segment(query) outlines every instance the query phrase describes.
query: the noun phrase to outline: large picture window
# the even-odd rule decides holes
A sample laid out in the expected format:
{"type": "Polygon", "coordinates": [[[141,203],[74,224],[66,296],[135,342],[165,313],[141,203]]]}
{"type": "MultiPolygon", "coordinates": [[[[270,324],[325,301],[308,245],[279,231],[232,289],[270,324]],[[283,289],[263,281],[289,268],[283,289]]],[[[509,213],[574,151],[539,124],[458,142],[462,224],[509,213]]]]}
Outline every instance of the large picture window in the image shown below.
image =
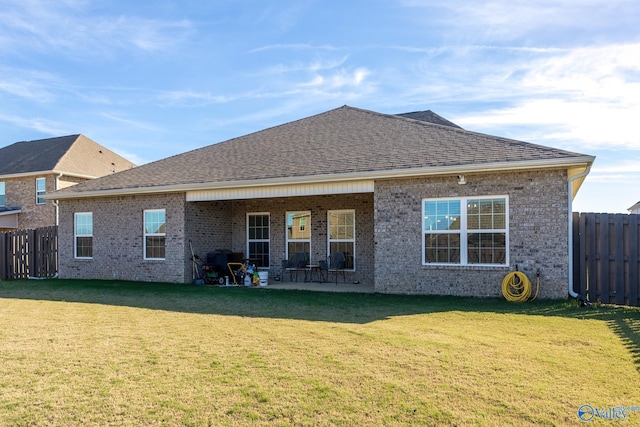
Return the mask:
{"type": "Polygon", "coordinates": [[[91,212],[83,212],[81,213],[75,213],[74,218],[74,224],[75,234],[74,242],[75,250],[75,258],[84,259],[89,259],[93,257],[93,218],[91,212]]]}
{"type": "Polygon", "coordinates": [[[248,257],[255,262],[256,266],[261,267],[269,267],[270,263],[269,251],[270,245],[270,217],[268,213],[251,213],[247,215],[247,251],[248,257]]]}
{"type": "Polygon", "coordinates": [[[423,264],[491,265],[508,265],[508,196],[492,196],[486,197],[443,199],[423,199],[423,264]]]}
{"type": "Polygon", "coordinates": [[[311,212],[307,211],[302,211],[298,212],[286,212],[286,231],[287,253],[287,258],[289,258],[296,253],[302,252],[306,254],[306,259],[310,259],[311,249],[311,212]]]}
{"type": "Polygon", "coordinates": [[[36,181],[36,203],[39,204],[46,204],[46,200],[42,197],[45,195],[46,189],[46,178],[37,178],[36,181]]]}
{"type": "Polygon", "coordinates": [[[329,256],[339,252],[344,253],[345,259],[345,268],[351,270],[355,269],[355,210],[333,210],[328,212],[328,242],[329,256]]]}
{"type": "Polygon", "coordinates": [[[164,209],[159,210],[144,210],[144,259],[165,259],[165,247],[166,225],[166,213],[164,209]]]}

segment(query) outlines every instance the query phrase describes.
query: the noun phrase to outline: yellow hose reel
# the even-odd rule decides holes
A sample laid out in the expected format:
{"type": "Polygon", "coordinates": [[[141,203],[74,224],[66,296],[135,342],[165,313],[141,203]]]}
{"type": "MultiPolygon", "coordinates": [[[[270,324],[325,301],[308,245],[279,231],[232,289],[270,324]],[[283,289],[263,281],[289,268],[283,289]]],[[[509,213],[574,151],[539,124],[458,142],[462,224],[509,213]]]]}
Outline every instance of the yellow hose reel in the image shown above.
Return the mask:
{"type": "Polygon", "coordinates": [[[532,296],[533,291],[531,282],[525,273],[516,270],[506,275],[502,283],[502,293],[506,300],[512,302],[521,302],[532,301],[537,297],[539,290],[539,273],[536,274],[536,287],[535,292],[532,296]]]}

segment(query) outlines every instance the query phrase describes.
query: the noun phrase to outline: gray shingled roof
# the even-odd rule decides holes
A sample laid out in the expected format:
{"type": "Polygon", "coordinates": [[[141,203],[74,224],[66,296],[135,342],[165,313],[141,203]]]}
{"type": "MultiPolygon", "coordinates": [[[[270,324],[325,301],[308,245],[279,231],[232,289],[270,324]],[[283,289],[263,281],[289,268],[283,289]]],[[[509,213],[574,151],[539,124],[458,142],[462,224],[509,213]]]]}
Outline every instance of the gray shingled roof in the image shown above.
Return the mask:
{"type": "Polygon", "coordinates": [[[0,176],[7,175],[54,171],[60,173],[91,178],[105,175],[135,167],[133,163],[83,135],[73,135],[29,141],[18,142],[0,149],[0,176]]]}
{"type": "Polygon", "coordinates": [[[181,185],[289,178],[356,173],[360,174],[399,171],[415,168],[438,168],[501,163],[584,159],[584,155],[548,147],[467,131],[460,128],[344,106],[326,112],[161,160],[65,189],[63,193],[94,192],[181,185]]]}
{"type": "Polygon", "coordinates": [[[54,170],[56,165],[80,135],[71,135],[60,137],[29,141],[18,142],[0,149],[0,175],[5,175],[54,170]]]}
{"type": "Polygon", "coordinates": [[[462,129],[461,127],[450,121],[442,117],[430,110],[421,111],[406,113],[396,114],[396,115],[417,120],[419,120],[441,125],[454,127],[457,128],[462,129]]]}

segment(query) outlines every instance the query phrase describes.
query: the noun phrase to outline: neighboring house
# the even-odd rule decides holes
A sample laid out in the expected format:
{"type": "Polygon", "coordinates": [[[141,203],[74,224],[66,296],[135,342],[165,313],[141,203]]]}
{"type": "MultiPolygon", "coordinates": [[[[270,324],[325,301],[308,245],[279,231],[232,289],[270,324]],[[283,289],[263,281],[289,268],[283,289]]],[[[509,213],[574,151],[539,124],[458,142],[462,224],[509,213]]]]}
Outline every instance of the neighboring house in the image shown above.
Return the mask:
{"type": "Polygon", "coordinates": [[[0,231],[8,231],[18,229],[27,229],[57,225],[57,205],[44,199],[45,194],[71,186],[81,182],[135,167],[134,164],[82,135],[67,136],[30,141],[18,142],[0,149],[0,231]]]}
{"type": "Polygon", "coordinates": [[[303,249],[314,263],[336,252],[345,252],[349,260],[347,279],[375,285],[375,291],[389,293],[500,296],[503,277],[517,267],[534,278],[540,271],[542,298],[566,298],[571,274],[570,263],[571,202],[595,158],[591,156],[464,130],[431,112],[388,115],[347,106],[209,146],[68,188],[48,196],[60,204],[59,277],[191,282],[190,242],[200,257],[219,249],[243,253],[278,275],[282,260],[303,249]]]}
{"type": "Polygon", "coordinates": [[[628,208],[628,211],[632,214],[640,214],[640,200],[639,202],[632,206],[633,207],[628,208]]]}

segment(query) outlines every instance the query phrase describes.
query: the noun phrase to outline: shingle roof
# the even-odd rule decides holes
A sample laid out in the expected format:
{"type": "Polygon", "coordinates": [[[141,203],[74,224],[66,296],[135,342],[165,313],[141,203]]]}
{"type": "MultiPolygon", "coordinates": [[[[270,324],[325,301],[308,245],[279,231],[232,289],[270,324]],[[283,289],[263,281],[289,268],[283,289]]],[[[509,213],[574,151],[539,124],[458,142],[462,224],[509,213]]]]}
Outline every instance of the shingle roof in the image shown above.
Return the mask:
{"type": "Polygon", "coordinates": [[[93,177],[102,176],[117,171],[127,170],[136,165],[93,141],[83,135],[77,134],[66,136],[29,141],[18,142],[0,149],[0,176],[4,175],[21,174],[46,171],[56,171],[93,177]]]}
{"type": "Polygon", "coordinates": [[[448,125],[440,125],[425,121],[344,106],[323,113],[208,146],[65,189],[65,193],[112,191],[126,189],[273,179],[345,174],[401,171],[414,168],[437,168],[515,162],[522,162],[584,159],[584,155],[549,147],[472,132],[448,125]]]}
{"type": "Polygon", "coordinates": [[[4,175],[53,170],[58,162],[64,155],[79,136],[80,135],[71,135],[67,136],[30,141],[17,142],[13,144],[0,149],[0,175],[4,175]]]}
{"type": "Polygon", "coordinates": [[[442,117],[430,110],[422,111],[397,114],[395,115],[401,116],[407,118],[429,122],[434,124],[438,124],[457,128],[462,129],[461,127],[450,121],[442,117]]]}

